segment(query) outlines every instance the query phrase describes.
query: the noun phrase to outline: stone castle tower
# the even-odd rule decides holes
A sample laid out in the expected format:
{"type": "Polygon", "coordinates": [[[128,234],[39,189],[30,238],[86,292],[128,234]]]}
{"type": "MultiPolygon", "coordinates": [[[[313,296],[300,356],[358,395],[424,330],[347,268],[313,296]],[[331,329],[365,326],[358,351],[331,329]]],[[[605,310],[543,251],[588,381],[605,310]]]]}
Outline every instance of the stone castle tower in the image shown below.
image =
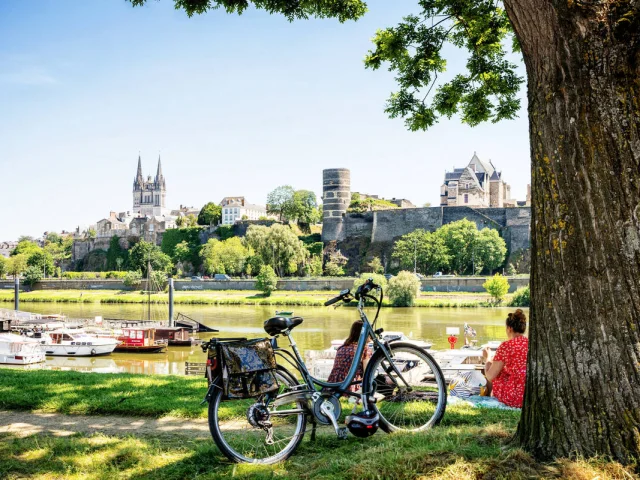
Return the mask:
{"type": "Polygon", "coordinates": [[[343,225],[343,218],[346,213],[351,201],[350,180],[350,169],[342,168],[336,169],[327,169],[323,170],[323,218],[322,241],[340,240],[344,238],[343,225]]]}
{"type": "Polygon", "coordinates": [[[137,173],[133,183],[133,213],[142,216],[160,216],[169,214],[169,210],[165,207],[166,186],[165,179],[163,175],[160,157],[158,158],[157,172],[154,179],[149,175],[146,180],[143,176],[140,155],[138,159],[137,173]]]}

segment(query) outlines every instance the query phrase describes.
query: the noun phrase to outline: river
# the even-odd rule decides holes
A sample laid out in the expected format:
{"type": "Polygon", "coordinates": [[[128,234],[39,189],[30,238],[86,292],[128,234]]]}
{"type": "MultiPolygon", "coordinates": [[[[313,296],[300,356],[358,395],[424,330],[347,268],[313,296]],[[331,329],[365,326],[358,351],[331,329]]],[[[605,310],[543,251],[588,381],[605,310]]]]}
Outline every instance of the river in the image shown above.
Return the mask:
{"type": "MultiPolygon", "coordinates": [[[[464,324],[467,323],[475,329],[479,345],[490,340],[502,340],[506,338],[504,321],[510,308],[382,308],[377,326],[389,331],[401,331],[414,340],[432,340],[434,349],[449,348],[445,327],[459,327],[462,334],[464,324]]],[[[199,346],[189,347],[170,347],[166,353],[158,354],[115,353],[105,357],[82,358],[48,357],[44,368],[105,372],[124,372],[150,374],[184,374],[185,362],[205,362],[205,356],[199,346]]],[[[275,307],[243,306],[200,306],[176,305],[176,313],[182,313],[220,331],[216,336],[221,337],[245,336],[251,338],[267,336],[262,327],[264,321],[275,314],[275,307]]],[[[347,338],[351,323],[359,318],[356,309],[351,307],[332,308],[312,307],[294,307],[294,314],[304,318],[304,323],[294,329],[293,336],[301,350],[321,350],[329,347],[332,340],[347,338]]],[[[142,305],[128,304],[113,305],[93,304],[64,304],[22,303],[22,308],[27,311],[50,314],[55,313],[63,314],[70,318],[89,318],[100,316],[106,318],[139,319],[144,315],[142,305]]],[[[210,338],[212,334],[199,334],[204,339],[210,338]]],[[[287,344],[283,338],[279,345],[287,344]]],[[[461,337],[457,346],[463,342],[461,337]]]]}

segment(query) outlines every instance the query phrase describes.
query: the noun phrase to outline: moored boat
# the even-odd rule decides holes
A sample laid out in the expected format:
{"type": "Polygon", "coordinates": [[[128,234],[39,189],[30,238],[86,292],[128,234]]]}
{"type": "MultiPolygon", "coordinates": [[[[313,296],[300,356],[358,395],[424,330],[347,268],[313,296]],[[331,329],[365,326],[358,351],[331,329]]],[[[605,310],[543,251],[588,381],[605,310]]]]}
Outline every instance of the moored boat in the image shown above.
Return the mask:
{"type": "Polygon", "coordinates": [[[45,361],[45,355],[41,350],[38,342],[31,339],[12,334],[0,334],[0,364],[25,365],[37,363],[45,361]]]}
{"type": "Polygon", "coordinates": [[[190,346],[202,343],[202,339],[191,337],[189,334],[189,329],[185,327],[155,327],[155,338],[159,340],[166,339],[169,346],[190,346]]]}
{"type": "Polygon", "coordinates": [[[99,338],[85,333],[81,331],[75,331],[64,329],[50,332],[43,332],[40,336],[39,341],[41,350],[48,356],[72,356],[76,357],[85,356],[93,356],[108,355],[112,353],[118,344],[118,340],[107,338],[99,338]]]}
{"type": "Polygon", "coordinates": [[[122,335],[118,337],[119,343],[115,348],[115,352],[150,353],[160,353],[166,350],[168,343],[167,339],[156,339],[156,328],[146,327],[122,328],[122,335]]]}

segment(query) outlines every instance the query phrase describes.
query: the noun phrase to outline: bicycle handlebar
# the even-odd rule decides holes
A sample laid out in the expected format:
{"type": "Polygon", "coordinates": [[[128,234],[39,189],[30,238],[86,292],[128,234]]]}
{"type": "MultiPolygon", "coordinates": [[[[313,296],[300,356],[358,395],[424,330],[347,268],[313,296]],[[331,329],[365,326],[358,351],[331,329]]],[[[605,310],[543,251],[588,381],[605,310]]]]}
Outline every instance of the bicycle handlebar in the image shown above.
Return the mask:
{"type": "Polygon", "coordinates": [[[334,304],[349,297],[350,293],[350,289],[346,289],[341,291],[339,295],[331,299],[326,301],[323,306],[329,306],[334,304]]]}
{"type": "Polygon", "coordinates": [[[324,303],[324,306],[329,306],[334,304],[342,300],[342,297],[340,295],[329,300],[324,303]]]}

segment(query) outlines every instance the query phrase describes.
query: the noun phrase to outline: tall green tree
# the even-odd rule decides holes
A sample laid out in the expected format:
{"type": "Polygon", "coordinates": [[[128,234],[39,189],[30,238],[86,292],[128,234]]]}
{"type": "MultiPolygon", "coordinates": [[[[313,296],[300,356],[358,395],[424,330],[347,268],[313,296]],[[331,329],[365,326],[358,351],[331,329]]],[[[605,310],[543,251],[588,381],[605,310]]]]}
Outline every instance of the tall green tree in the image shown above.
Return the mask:
{"type": "Polygon", "coordinates": [[[321,220],[316,196],[314,192],[307,190],[298,190],[294,192],[292,200],[292,210],[291,217],[299,223],[307,225],[317,223],[321,220]]]}
{"type": "Polygon", "coordinates": [[[197,223],[200,225],[206,226],[218,223],[221,219],[222,211],[222,207],[218,205],[213,202],[208,202],[201,209],[197,218],[197,223]]]}
{"type": "Polygon", "coordinates": [[[276,188],[267,195],[267,212],[270,214],[277,215],[280,221],[292,218],[295,214],[294,198],[295,190],[290,185],[284,185],[276,188]]]}
{"type": "Polygon", "coordinates": [[[417,14],[408,16],[397,26],[378,31],[365,64],[374,69],[386,66],[395,74],[398,88],[385,107],[390,117],[402,117],[410,130],[428,129],[442,117],[456,116],[469,125],[515,117],[519,108],[518,91],[523,82],[509,56],[508,44],[523,55],[528,80],[527,95],[532,168],[532,239],[530,348],[525,399],[517,436],[524,447],[540,456],[603,454],[627,463],[640,461],[640,363],[636,361],[640,339],[640,289],[636,288],[640,272],[640,223],[638,216],[640,181],[638,140],[640,132],[639,86],[640,5],[637,0],[593,1],[534,0],[420,0],[417,14]],[[447,66],[444,54],[448,44],[468,51],[466,71],[446,75],[448,81],[438,84],[447,66]]]}
{"type": "Polygon", "coordinates": [[[8,261],[4,256],[0,255],[0,278],[4,278],[6,274],[7,276],[8,270],[8,261]]]}
{"type": "Polygon", "coordinates": [[[503,266],[506,258],[507,250],[506,243],[497,230],[488,228],[484,228],[477,233],[475,244],[475,253],[476,261],[480,262],[479,266],[481,271],[485,271],[490,274],[495,270],[503,266]]]}
{"type": "Polygon", "coordinates": [[[46,274],[48,276],[52,276],[55,272],[55,267],[52,255],[47,252],[38,246],[38,250],[33,251],[29,254],[27,254],[27,266],[37,268],[42,274],[46,274]]]}
{"type": "Polygon", "coordinates": [[[450,256],[449,266],[450,270],[458,274],[473,273],[473,266],[475,259],[475,252],[474,248],[478,232],[476,224],[466,219],[464,219],[444,225],[437,230],[437,234],[443,241],[450,256]]]}
{"type": "Polygon", "coordinates": [[[9,257],[6,263],[7,274],[14,277],[21,275],[27,268],[27,254],[18,254],[9,257]]]}
{"type": "Polygon", "coordinates": [[[442,235],[426,231],[423,229],[419,229],[403,236],[395,242],[392,254],[392,258],[398,261],[401,269],[413,271],[415,265],[417,272],[425,274],[431,274],[448,268],[451,256],[442,235]]]}
{"type": "Polygon", "coordinates": [[[272,267],[279,277],[294,273],[303,266],[306,260],[310,255],[304,244],[291,229],[288,225],[275,224],[269,227],[257,225],[250,225],[247,231],[246,238],[247,245],[253,249],[256,255],[260,256],[264,264],[272,267]]]}
{"type": "Polygon", "coordinates": [[[173,265],[170,257],[161,251],[159,247],[152,243],[141,240],[132,247],[129,251],[129,265],[132,270],[139,270],[145,276],[147,275],[148,265],[150,263],[152,270],[169,273],[173,265]]]}
{"type": "Polygon", "coordinates": [[[72,255],[73,239],[72,235],[67,235],[61,236],[54,232],[48,234],[45,240],[44,250],[52,256],[54,264],[57,268],[61,268],[64,263],[69,261],[72,255]]]}
{"type": "Polygon", "coordinates": [[[200,254],[203,260],[203,265],[206,272],[211,274],[222,273],[220,274],[239,275],[244,271],[246,262],[251,253],[239,237],[232,237],[223,241],[216,239],[209,239],[207,243],[202,247],[200,254]]]}

